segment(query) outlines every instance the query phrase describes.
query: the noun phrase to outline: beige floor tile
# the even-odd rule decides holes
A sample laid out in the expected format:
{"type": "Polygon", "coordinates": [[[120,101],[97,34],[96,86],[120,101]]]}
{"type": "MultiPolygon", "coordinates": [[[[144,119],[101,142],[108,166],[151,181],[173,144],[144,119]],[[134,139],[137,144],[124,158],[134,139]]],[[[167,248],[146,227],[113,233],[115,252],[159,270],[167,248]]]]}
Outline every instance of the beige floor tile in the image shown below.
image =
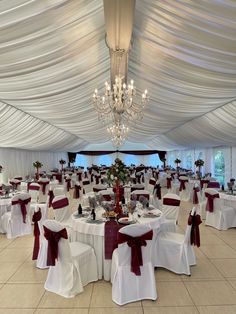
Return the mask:
{"type": "Polygon", "coordinates": [[[236,304],[236,293],[227,281],[203,281],[199,282],[185,282],[185,284],[188,290],[191,297],[196,305],[225,305],[236,304]]]}
{"type": "Polygon", "coordinates": [[[81,309],[75,308],[77,309],[39,309],[33,314],[87,314],[89,313],[89,309],[81,309]]]}
{"type": "Polygon", "coordinates": [[[193,303],[189,295],[187,290],[182,282],[158,282],[157,285],[157,289],[158,299],[155,301],[150,301],[148,300],[142,301],[142,303],[144,307],[149,306],[149,307],[160,306],[178,306],[193,305],[193,303]]]}
{"type": "Polygon", "coordinates": [[[35,309],[0,309],[0,314],[33,314],[35,311],[35,309]]]}
{"type": "Polygon", "coordinates": [[[217,269],[208,259],[198,259],[197,261],[197,265],[193,266],[191,266],[191,276],[187,276],[183,275],[181,276],[184,281],[193,281],[198,279],[201,280],[210,280],[208,279],[215,280],[222,280],[224,279],[220,272],[217,269]]]}
{"type": "Polygon", "coordinates": [[[0,293],[0,308],[36,308],[41,298],[44,293],[44,290],[43,285],[37,284],[6,284],[1,288],[0,293]]]}
{"type": "MultiPolygon", "coordinates": [[[[111,284],[107,282],[102,281],[94,284],[93,294],[92,295],[90,307],[116,307],[119,306],[115,304],[112,300],[112,288],[111,284]]],[[[124,305],[128,307],[132,306],[136,307],[141,306],[141,302],[134,302],[126,305],[124,305]]]]}
{"type": "Polygon", "coordinates": [[[143,311],[141,307],[130,307],[108,308],[99,308],[95,307],[97,308],[90,308],[89,310],[89,314],[143,314],[143,311]]]}
{"type": "Polygon", "coordinates": [[[0,247],[1,249],[6,247],[14,241],[11,239],[7,239],[5,234],[3,235],[1,235],[0,240],[0,247]]]}
{"type": "Polygon", "coordinates": [[[22,264],[22,262],[15,263],[9,262],[0,262],[0,282],[3,283],[7,282],[7,281],[17,270],[22,264]]]}
{"type": "Polygon", "coordinates": [[[15,240],[11,242],[8,246],[8,248],[33,248],[33,246],[34,240],[32,235],[28,235],[30,236],[25,236],[14,239],[15,240]]]}
{"type": "Polygon", "coordinates": [[[211,259],[212,262],[224,277],[230,278],[235,277],[236,279],[236,259],[211,259]]]}
{"type": "Polygon", "coordinates": [[[16,248],[18,249],[13,248],[11,249],[5,248],[4,250],[0,252],[0,262],[24,262],[32,252],[32,249],[28,248],[16,248]]]}
{"type": "Polygon", "coordinates": [[[236,251],[232,249],[232,248],[225,244],[226,245],[201,245],[200,250],[209,258],[236,258],[236,251]]]}
{"type": "Polygon", "coordinates": [[[236,290],[236,279],[231,280],[233,279],[228,279],[228,281],[235,290],[236,290]]]}
{"type": "Polygon", "coordinates": [[[171,307],[165,306],[167,307],[144,307],[144,314],[198,314],[197,308],[193,306],[177,307],[171,307]]]}
{"type": "Polygon", "coordinates": [[[36,268],[35,263],[31,262],[27,262],[21,265],[21,266],[14,275],[10,278],[9,282],[20,283],[44,283],[46,279],[48,270],[46,269],[40,269],[36,268]]]}
{"type": "Polygon", "coordinates": [[[230,306],[232,305],[225,306],[221,306],[217,305],[219,306],[201,306],[197,307],[200,314],[224,314],[235,314],[236,312],[236,305],[230,306]]]}
{"type": "Polygon", "coordinates": [[[225,245],[225,242],[222,240],[217,236],[213,234],[209,233],[203,233],[205,234],[201,234],[201,245],[209,245],[213,244],[218,245],[225,245]]]}
{"type": "Polygon", "coordinates": [[[66,309],[75,308],[88,308],[90,304],[91,296],[92,294],[93,284],[90,284],[85,287],[83,292],[77,295],[73,298],[65,298],[58,295],[54,293],[48,292],[45,293],[38,307],[39,308],[56,308],[61,309],[68,308],[66,309]]]}
{"type": "Polygon", "coordinates": [[[155,270],[155,274],[157,285],[159,281],[182,281],[181,278],[181,276],[165,269],[161,268],[156,268],[155,270]]]}

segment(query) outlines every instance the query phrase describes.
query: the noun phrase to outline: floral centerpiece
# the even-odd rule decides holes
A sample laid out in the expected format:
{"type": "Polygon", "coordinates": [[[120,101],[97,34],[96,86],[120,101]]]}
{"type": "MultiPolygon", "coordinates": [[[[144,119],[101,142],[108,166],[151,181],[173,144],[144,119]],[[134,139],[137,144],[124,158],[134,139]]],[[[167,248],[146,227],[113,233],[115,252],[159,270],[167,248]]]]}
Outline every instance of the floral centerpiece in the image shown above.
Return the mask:
{"type": "Polygon", "coordinates": [[[176,166],[178,167],[181,162],[181,160],[177,158],[176,158],[174,162],[175,162],[176,166]]]}
{"type": "Polygon", "coordinates": [[[122,210],[119,203],[120,203],[120,185],[121,181],[123,184],[127,181],[128,173],[125,165],[118,157],[117,159],[116,157],[115,162],[109,169],[107,173],[108,182],[113,184],[115,187],[116,199],[116,203],[114,211],[119,214],[123,213],[122,212],[122,210]]]}
{"type": "Polygon", "coordinates": [[[37,161],[33,162],[33,167],[36,168],[36,178],[38,181],[39,177],[39,169],[42,168],[43,164],[41,162],[37,161]]]}
{"type": "Polygon", "coordinates": [[[198,167],[199,167],[199,169],[204,165],[204,161],[201,159],[199,159],[195,161],[195,166],[198,167]]]}
{"type": "Polygon", "coordinates": [[[61,170],[63,170],[63,165],[66,164],[66,160],[62,159],[60,159],[59,162],[61,166],[61,170]]]}

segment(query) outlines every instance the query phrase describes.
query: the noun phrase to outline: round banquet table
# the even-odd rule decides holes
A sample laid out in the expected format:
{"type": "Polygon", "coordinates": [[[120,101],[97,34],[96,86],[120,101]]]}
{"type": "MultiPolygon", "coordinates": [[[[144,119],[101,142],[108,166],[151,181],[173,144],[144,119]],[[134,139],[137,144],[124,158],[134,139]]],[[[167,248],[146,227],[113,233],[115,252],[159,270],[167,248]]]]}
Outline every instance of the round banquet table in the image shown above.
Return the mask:
{"type": "MultiPolygon", "coordinates": [[[[219,195],[222,200],[223,198],[224,206],[228,206],[234,208],[236,212],[236,194],[230,194],[227,192],[219,192],[219,195]]],[[[234,193],[236,193],[235,190],[234,193]]]]}
{"type": "MultiPolygon", "coordinates": [[[[97,224],[87,222],[87,218],[76,218],[72,213],[72,227],[74,231],[74,241],[78,241],[87,244],[91,245],[94,249],[96,255],[98,267],[98,275],[99,279],[103,279],[110,282],[111,260],[109,259],[105,259],[104,232],[105,226],[105,219],[101,222],[97,224]]],[[[143,224],[147,224],[153,229],[154,233],[154,237],[156,237],[161,225],[164,221],[164,215],[159,209],[155,209],[151,212],[161,215],[154,218],[150,218],[138,217],[138,214],[135,212],[133,216],[137,223],[143,224]]],[[[104,211],[102,208],[96,211],[97,220],[103,216],[101,216],[104,211]]]]}

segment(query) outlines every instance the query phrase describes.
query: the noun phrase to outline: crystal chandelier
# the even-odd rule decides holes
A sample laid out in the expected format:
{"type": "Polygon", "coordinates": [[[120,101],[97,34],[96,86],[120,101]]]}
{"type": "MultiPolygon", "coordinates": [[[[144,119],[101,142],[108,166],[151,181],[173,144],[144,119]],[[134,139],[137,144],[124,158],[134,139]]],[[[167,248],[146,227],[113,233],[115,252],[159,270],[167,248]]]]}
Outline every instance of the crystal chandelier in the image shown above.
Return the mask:
{"type": "Polygon", "coordinates": [[[136,90],[132,79],[129,84],[123,83],[123,79],[120,75],[115,77],[115,82],[112,89],[108,82],[105,82],[105,91],[103,96],[99,96],[97,88],[93,95],[94,104],[96,111],[97,109],[99,119],[103,121],[106,124],[110,122],[115,123],[117,116],[122,117],[122,121],[126,122],[126,124],[133,120],[138,120],[142,119],[143,115],[143,111],[149,99],[148,100],[147,90],[144,91],[141,98],[140,103],[136,103],[136,90]]]}
{"type": "Polygon", "coordinates": [[[109,127],[107,127],[107,130],[111,137],[111,140],[114,146],[117,147],[121,146],[125,141],[127,138],[129,130],[129,128],[122,123],[121,123],[118,121],[113,125],[109,127]]]}

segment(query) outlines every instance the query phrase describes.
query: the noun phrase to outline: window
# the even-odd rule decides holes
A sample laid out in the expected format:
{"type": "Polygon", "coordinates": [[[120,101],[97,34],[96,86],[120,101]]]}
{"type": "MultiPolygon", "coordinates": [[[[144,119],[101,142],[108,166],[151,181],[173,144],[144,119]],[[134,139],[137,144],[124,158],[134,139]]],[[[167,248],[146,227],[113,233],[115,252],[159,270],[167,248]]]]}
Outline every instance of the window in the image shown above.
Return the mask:
{"type": "Polygon", "coordinates": [[[221,183],[219,184],[224,184],[225,178],[225,164],[224,155],[222,151],[216,151],[214,155],[214,177],[221,183]]]}
{"type": "Polygon", "coordinates": [[[190,151],[188,154],[187,152],[186,159],[186,168],[188,169],[192,169],[192,155],[190,151]]]}

